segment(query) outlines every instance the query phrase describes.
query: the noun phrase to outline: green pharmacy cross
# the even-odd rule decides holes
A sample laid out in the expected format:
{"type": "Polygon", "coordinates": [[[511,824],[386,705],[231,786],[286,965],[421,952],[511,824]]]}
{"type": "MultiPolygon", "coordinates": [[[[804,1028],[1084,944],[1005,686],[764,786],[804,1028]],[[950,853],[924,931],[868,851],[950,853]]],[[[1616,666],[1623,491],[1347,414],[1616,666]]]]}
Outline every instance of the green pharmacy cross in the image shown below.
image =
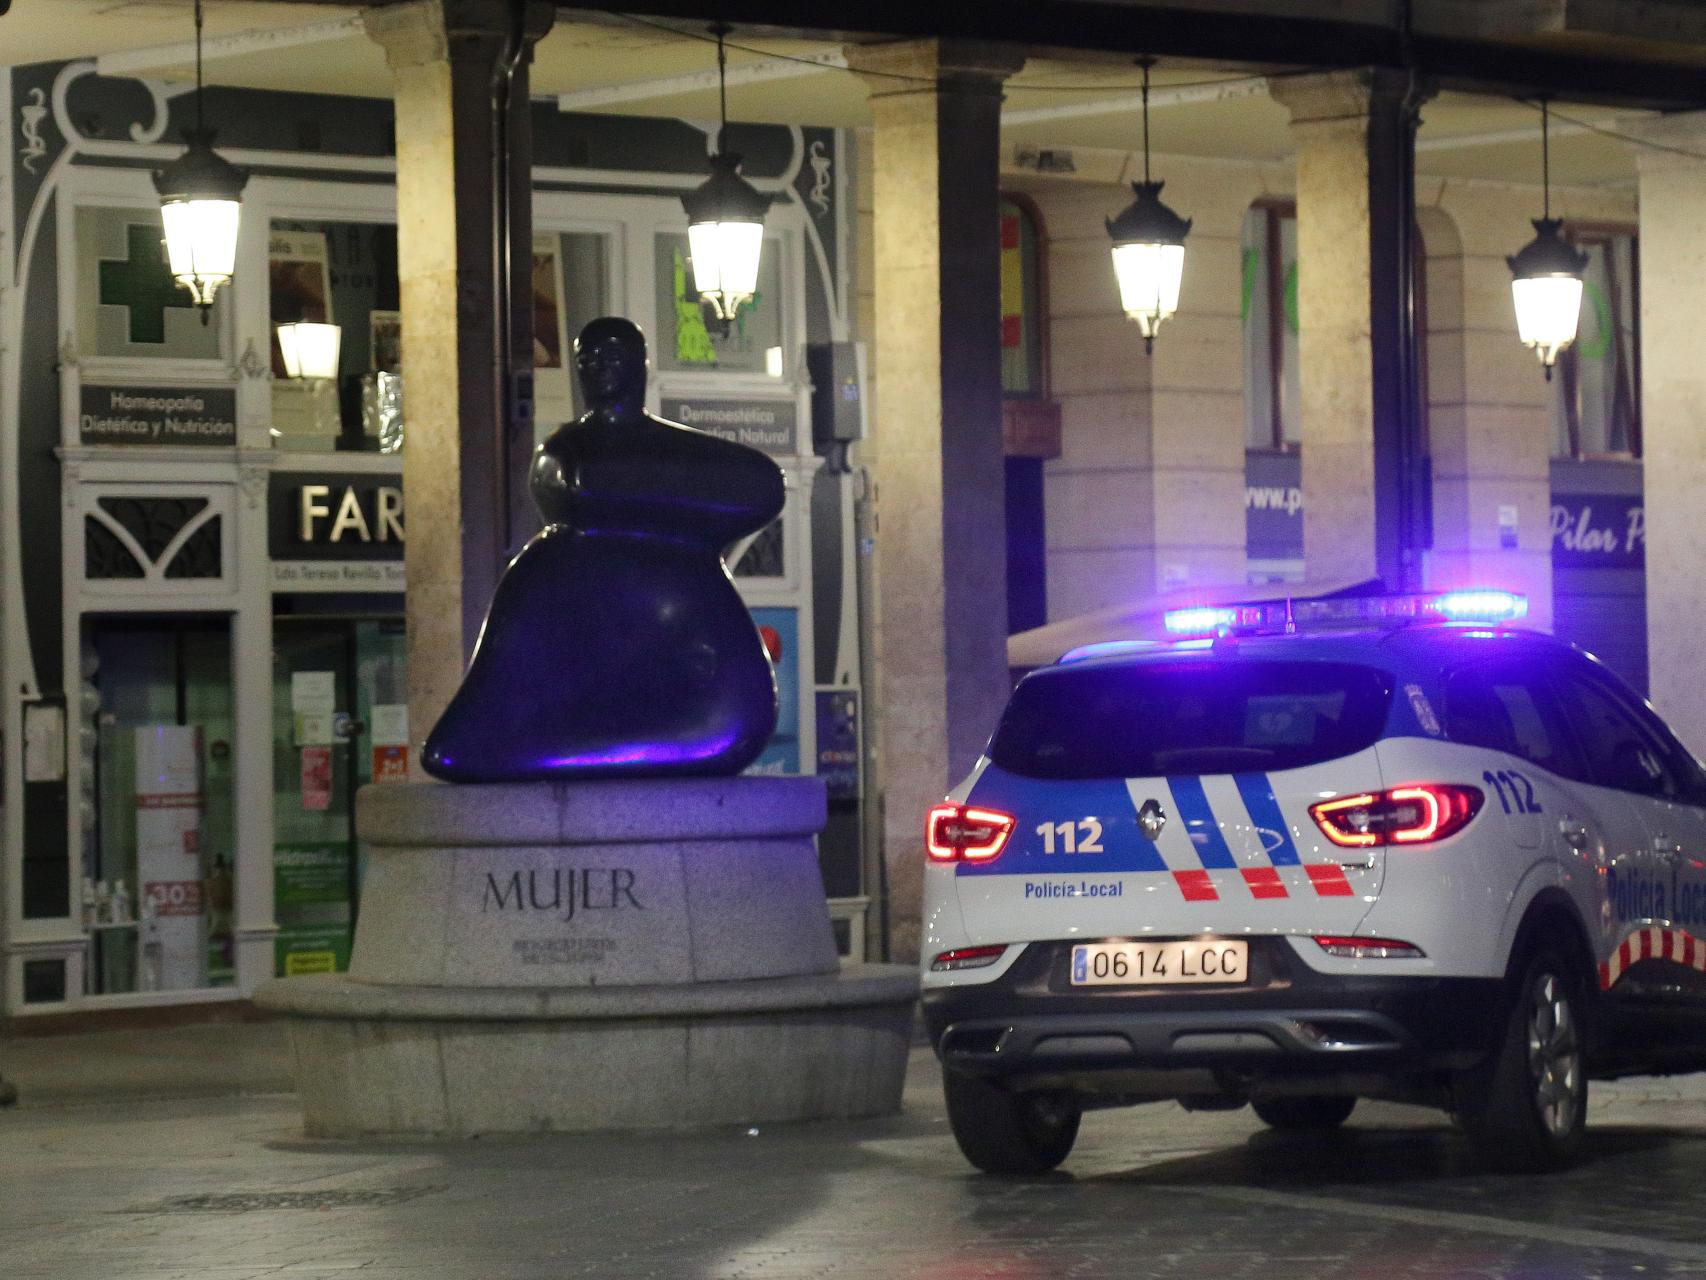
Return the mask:
{"type": "Polygon", "coordinates": [[[165,340],[165,311],[166,307],[189,308],[193,305],[188,293],[177,285],[167,265],[158,227],[148,224],[127,224],[127,258],[123,260],[103,259],[99,262],[99,300],[101,304],[125,306],[128,312],[128,334],[130,343],[162,344],[165,340]]]}

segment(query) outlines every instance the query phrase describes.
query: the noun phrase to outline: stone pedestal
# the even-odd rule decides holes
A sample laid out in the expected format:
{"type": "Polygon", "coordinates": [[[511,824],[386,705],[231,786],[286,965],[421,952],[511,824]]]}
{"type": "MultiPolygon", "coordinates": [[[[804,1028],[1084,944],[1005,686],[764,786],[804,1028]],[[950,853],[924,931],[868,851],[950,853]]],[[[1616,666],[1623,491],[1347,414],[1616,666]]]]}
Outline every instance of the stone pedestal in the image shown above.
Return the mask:
{"type": "Polygon", "coordinates": [[[287,1018],[309,1133],[318,1136],[608,1129],[854,1117],[898,1108],[918,977],[909,966],[839,965],[812,839],[825,820],[823,786],[811,778],[728,779],[451,786],[416,784],[368,787],[358,800],[358,831],[371,850],[350,974],[278,980],[257,993],[257,1004],[287,1018]]]}

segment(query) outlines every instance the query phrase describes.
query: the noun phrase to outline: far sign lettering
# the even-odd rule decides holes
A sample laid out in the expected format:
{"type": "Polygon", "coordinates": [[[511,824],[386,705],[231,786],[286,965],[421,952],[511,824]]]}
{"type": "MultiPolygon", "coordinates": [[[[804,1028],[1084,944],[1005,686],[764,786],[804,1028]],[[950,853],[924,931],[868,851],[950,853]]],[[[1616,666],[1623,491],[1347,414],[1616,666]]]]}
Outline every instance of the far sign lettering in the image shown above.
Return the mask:
{"type": "Polygon", "coordinates": [[[269,557],[275,562],[403,560],[406,531],[401,476],[390,473],[274,473],[268,501],[269,557]]]}
{"type": "Polygon", "coordinates": [[[322,541],[337,544],[347,537],[365,543],[394,541],[401,544],[404,539],[402,523],[402,493],[399,487],[383,486],[376,488],[376,512],[370,523],[353,485],[344,486],[333,513],[333,486],[324,484],[305,484],[299,490],[299,513],[298,538],[304,545],[322,541]]]}

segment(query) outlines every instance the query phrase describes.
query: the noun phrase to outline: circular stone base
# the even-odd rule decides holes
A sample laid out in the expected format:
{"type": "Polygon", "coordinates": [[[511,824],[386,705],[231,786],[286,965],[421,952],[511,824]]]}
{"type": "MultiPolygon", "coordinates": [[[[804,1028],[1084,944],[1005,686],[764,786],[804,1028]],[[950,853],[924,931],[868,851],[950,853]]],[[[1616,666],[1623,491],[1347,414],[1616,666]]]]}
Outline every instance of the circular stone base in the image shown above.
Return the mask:
{"type": "Polygon", "coordinates": [[[463,1136],[492,1132],[611,1130],[849,1118],[891,1113],[899,1107],[918,979],[910,967],[859,965],[832,975],[649,987],[478,989],[380,985],[329,975],[274,982],[257,994],[257,1004],[286,1018],[310,1136],[323,1137],[398,1134],[463,1136]]]}
{"type": "Polygon", "coordinates": [[[839,965],[813,839],[825,821],[824,788],[816,778],[732,778],[476,786],[394,785],[364,788],[358,799],[358,831],[371,850],[350,973],[277,980],[258,991],[255,1003],[286,1018],[309,1134],[320,1136],[603,1130],[858,1117],[895,1111],[899,1105],[919,976],[910,966],[839,965]]]}

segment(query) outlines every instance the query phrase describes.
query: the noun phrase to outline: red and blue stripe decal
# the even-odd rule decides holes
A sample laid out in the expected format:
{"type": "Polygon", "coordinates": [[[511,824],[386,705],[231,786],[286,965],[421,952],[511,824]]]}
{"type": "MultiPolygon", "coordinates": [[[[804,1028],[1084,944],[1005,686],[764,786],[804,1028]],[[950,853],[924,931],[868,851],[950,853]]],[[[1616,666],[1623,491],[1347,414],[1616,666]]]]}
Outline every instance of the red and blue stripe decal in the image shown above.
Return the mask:
{"type": "Polygon", "coordinates": [[[1204,868],[1208,870],[1236,870],[1237,864],[1221,833],[1200,778],[1195,776],[1169,776],[1166,781],[1179,817],[1184,822],[1192,844],[1204,868]]]}
{"type": "Polygon", "coordinates": [[[1257,830],[1265,837],[1271,834],[1277,842],[1266,850],[1274,866],[1298,866],[1301,861],[1288,830],[1286,822],[1271,784],[1265,774],[1255,773],[1234,774],[1235,784],[1257,830]]]}
{"type": "Polygon", "coordinates": [[[1217,901],[1221,897],[1212,873],[1237,871],[1254,899],[1283,899],[1291,896],[1280,869],[1301,868],[1318,897],[1349,897],[1355,893],[1340,863],[1303,863],[1270,780],[1262,773],[1236,773],[1232,778],[1268,858],[1268,865],[1241,866],[1228,844],[1199,775],[1169,775],[1164,781],[1176,820],[1182,824],[1200,868],[1170,868],[1158,849],[1137,824],[1133,794],[1123,780],[1054,781],[1025,778],[989,766],[971,792],[967,803],[986,805],[1023,816],[1003,856],[990,862],[959,862],[955,869],[958,875],[1041,875],[1080,872],[1170,872],[1186,901],[1217,901]],[[1076,838],[1094,838],[1101,847],[1093,851],[1076,849],[1070,859],[1044,850],[1064,845],[1065,835],[1046,845],[1040,826],[1031,825],[1040,815],[1074,827],[1076,838]],[[1097,830],[1076,819],[1081,815],[1093,817],[1097,830]]]}

